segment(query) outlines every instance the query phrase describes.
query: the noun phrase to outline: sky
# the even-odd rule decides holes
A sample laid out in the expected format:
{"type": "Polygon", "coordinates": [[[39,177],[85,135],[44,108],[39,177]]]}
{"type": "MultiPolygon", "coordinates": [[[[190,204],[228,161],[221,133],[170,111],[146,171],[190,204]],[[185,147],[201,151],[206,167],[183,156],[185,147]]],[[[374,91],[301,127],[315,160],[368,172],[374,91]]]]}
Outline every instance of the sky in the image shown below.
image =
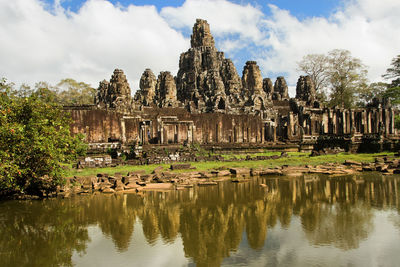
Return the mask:
{"type": "Polygon", "coordinates": [[[174,0],[168,1],[116,0],[0,0],[0,76],[18,84],[34,85],[38,81],[46,81],[54,85],[65,77],[88,83],[97,88],[100,81],[104,79],[109,80],[115,67],[123,69],[128,79],[133,93],[137,90],[141,74],[148,67],[157,75],[161,70],[177,74],[180,54],[189,48],[191,30],[197,17],[208,21],[218,49],[225,52],[225,56],[232,59],[240,76],[246,61],[251,60],[257,61],[263,76],[274,79],[278,76],[284,76],[288,82],[290,95],[294,97],[296,81],[302,73],[297,70],[297,63],[307,54],[326,53],[334,49],[345,49],[350,51],[353,57],[359,58],[368,68],[368,77],[371,82],[383,81],[381,77],[390,65],[391,60],[400,53],[400,2],[396,0],[313,0],[294,1],[286,0],[174,0]]]}

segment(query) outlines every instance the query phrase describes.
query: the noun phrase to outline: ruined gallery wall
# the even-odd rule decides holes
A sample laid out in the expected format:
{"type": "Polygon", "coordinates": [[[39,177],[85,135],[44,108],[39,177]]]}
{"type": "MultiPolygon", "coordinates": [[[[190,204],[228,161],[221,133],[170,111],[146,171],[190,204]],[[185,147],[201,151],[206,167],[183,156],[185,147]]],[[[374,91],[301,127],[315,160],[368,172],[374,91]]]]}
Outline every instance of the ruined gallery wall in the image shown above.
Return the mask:
{"type": "MultiPolygon", "coordinates": [[[[204,144],[213,143],[240,143],[245,142],[260,143],[263,139],[263,124],[260,116],[250,115],[237,115],[218,113],[214,113],[192,114],[183,108],[144,108],[142,116],[142,131],[145,126],[145,135],[149,134],[151,139],[163,144],[193,142],[204,144]],[[146,133],[148,128],[151,133],[146,133]]],[[[149,140],[146,135],[145,139],[149,140]]]]}
{"type": "Polygon", "coordinates": [[[194,137],[197,142],[205,144],[210,143],[259,143],[263,142],[264,135],[263,132],[263,124],[260,116],[248,115],[236,115],[216,113],[213,114],[209,113],[204,114],[193,114],[192,117],[196,129],[194,135],[194,137]]]}
{"type": "Polygon", "coordinates": [[[122,115],[112,111],[96,109],[71,109],[65,108],[66,112],[70,113],[72,118],[71,131],[72,134],[76,134],[81,133],[85,135],[87,142],[94,143],[101,143],[108,142],[116,140],[120,140],[122,131],[121,126],[121,119],[122,115]]]}
{"type": "Polygon", "coordinates": [[[139,133],[141,119],[136,117],[125,117],[124,116],[122,124],[123,128],[121,139],[122,143],[132,143],[136,142],[140,140],[140,131],[139,133]]]}
{"type": "Polygon", "coordinates": [[[336,134],[336,135],[356,133],[365,134],[377,134],[379,133],[387,135],[391,135],[395,133],[394,126],[394,110],[390,108],[385,109],[381,108],[368,108],[366,109],[345,110],[343,109],[325,109],[321,121],[322,133],[327,134],[336,134]]]}
{"type": "Polygon", "coordinates": [[[394,113],[392,109],[373,108],[352,110],[332,109],[305,110],[298,114],[285,110],[285,115],[276,116],[273,122],[265,123],[260,116],[247,114],[204,113],[200,114],[191,114],[183,108],[147,108],[135,114],[125,116],[112,110],[105,110],[93,108],[66,108],[67,112],[71,113],[72,119],[71,130],[72,134],[83,133],[86,137],[86,141],[90,143],[103,143],[116,141],[124,143],[140,142],[144,143],[163,144],[194,142],[202,144],[223,143],[260,143],[279,140],[299,141],[302,135],[332,134],[336,135],[356,133],[365,134],[381,134],[390,135],[394,134],[394,113]]]}

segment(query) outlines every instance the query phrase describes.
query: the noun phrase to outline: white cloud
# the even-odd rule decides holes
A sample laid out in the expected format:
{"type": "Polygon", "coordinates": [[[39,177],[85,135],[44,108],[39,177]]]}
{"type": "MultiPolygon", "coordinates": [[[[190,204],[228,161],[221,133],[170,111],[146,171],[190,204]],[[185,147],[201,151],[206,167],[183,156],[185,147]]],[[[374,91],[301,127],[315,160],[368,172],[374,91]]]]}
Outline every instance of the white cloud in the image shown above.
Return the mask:
{"type": "Polygon", "coordinates": [[[296,64],[304,55],[312,53],[325,53],[333,49],[348,49],[354,57],[360,58],[369,68],[369,77],[371,81],[381,81],[381,76],[389,66],[391,59],[399,54],[400,36],[398,32],[400,25],[400,3],[396,0],[375,1],[371,0],[349,1],[341,10],[335,12],[329,18],[317,17],[308,18],[301,21],[287,11],[271,5],[272,17],[265,19],[265,31],[267,38],[264,45],[270,49],[259,57],[261,68],[265,73],[287,73],[288,84],[294,84],[299,74],[296,70],[296,64]]]}
{"type": "MultiPolygon", "coordinates": [[[[243,5],[235,4],[226,0],[187,0],[179,7],[165,7],[159,13],[154,6],[134,6],[122,7],[103,0],[88,0],[78,12],[74,13],[56,4],[51,12],[38,0],[16,0],[14,1],[0,1],[0,33],[2,37],[0,44],[0,75],[18,83],[27,82],[31,84],[37,81],[43,80],[55,83],[63,78],[70,77],[97,86],[98,81],[109,78],[114,68],[122,68],[128,77],[133,91],[138,88],[138,81],[145,68],[151,68],[157,76],[159,71],[166,70],[177,73],[180,53],[188,49],[190,41],[182,35],[190,32],[196,18],[207,19],[217,43],[217,47],[237,62],[256,59],[265,77],[285,74],[289,85],[293,88],[300,73],[296,71],[296,62],[308,53],[325,53],[336,48],[350,50],[353,56],[360,58],[369,68],[369,76],[372,81],[380,80],[392,58],[399,54],[400,36],[398,32],[400,25],[400,5],[397,0],[359,0],[347,1],[327,18],[321,17],[311,17],[300,20],[287,11],[269,4],[271,15],[267,17],[258,7],[249,4],[243,5]]],[[[239,74],[243,66],[237,66],[239,74]]],[[[295,92],[291,89],[291,96],[295,92]]]]}
{"type": "Polygon", "coordinates": [[[260,10],[250,4],[244,5],[235,4],[225,0],[186,0],[184,4],[180,7],[166,7],[161,10],[161,14],[172,27],[179,28],[192,27],[197,17],[198,18],[206,19],[211,26],[211,31],[215,37],[223,37],[229,35],[239,35],[240,38],[250,40],[254,42],[260,41],[263,37],[263,35],[258,25],[264,15],[260,10]]]}
{"type": "Polygon", "coordinates": [[[130,81],[133,92],[138,86],[138,80],[145,68],[150,68],[157,74],[163,70],[177,71],[180,53],[189,47],[189,41],[180,33],[170,27],[159,15],[154,6],[130,6],[126,8],[120,8],[104,0],[88,0],[77,13],[70,12],[57,5],[53,12],[48,12],[43,3],[37,0],[16,0],[14,1],[0,1],[0,35],[4,37],[0,43],[0,75],[18,83],[25,82],[31,84],[43,80],[56,83],[63,78],[70,77],[97,86],[100,80],[109,79],[114,68],[122,68],[130,81]]]}

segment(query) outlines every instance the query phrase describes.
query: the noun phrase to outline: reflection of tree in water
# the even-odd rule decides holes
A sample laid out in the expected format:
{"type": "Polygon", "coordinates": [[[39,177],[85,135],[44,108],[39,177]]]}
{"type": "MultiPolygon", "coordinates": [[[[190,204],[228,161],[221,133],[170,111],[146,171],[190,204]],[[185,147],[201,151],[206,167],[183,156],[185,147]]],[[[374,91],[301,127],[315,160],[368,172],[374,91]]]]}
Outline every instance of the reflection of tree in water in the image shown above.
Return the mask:
{"type": "MultiPolygon", "coordinates": [[[[306,212],[302,214],[302,220],[307,239],[312,243],[316,245],[332,244],[337,247],[345,250],[350,249],[358,248],[361,241],[367,238],[369,233],[373,230],[373,224],[372,222],[373,214],[370,208],[360,204],[352,205],[344,203],[332,206],[324,204],[318,206],[318,212],[308,219],[306,219],[310,212],[306,212]]],[[[309,207],[313,209],[314,204],[309,207]]]]}
{"type": "Polygon", "coordinates": [[[71,205],[58,205],[58,202],[53,201],[15,202],[11,203],[0,203],[0,266],[72,266],[71,258],[74,251],[84,253],[86,248],[86,244],[89,240],[88,233],[81,217],[77,216],[81,209],[79,206],[71,205]]]}
{"type": "Polygon", "coordinates": [[[267,233],[267,223],[268,215],[264,201],[258,200],[248,207],[246,214],[246,231],[249,244],[251,248],[256,249],[260,249],[263,247],[264,243],[267,233]]]}
{"type": "Polygon", "coordinates": [[[359,175],[354,176],[314,180],[308,188],[307,192],[301,189],[301,197],[296,205],[307,237],[311,243],[318,245],[327,244],[332,244],[337,247],[345,250],[349,249],[358,248],[361,241],[367,238],[369,233],[373,230],[373,212],[370,205],[383,207],[389,203],[395,204],[393,197],[398,198],[398,186],[395,179],[386,177],[382,178],[374,176],[365,176],[363,180],[359,175]]]}
{"type": "Polygon", "coordinates": [[[136,207],[141,204],[142,200],[138,197],[129,197],[126,195],[116,195],[102,196],[96,195],[87,197],[87,204],[85,205],[85,212],[84,216],[88,219],[88,223],[97,223],[104,234],[111,237],[116,247],[120,251],[126,251],[129,246],[130,240],[134,230],[134,226],[137,210],[136,212],[136,207]]]}

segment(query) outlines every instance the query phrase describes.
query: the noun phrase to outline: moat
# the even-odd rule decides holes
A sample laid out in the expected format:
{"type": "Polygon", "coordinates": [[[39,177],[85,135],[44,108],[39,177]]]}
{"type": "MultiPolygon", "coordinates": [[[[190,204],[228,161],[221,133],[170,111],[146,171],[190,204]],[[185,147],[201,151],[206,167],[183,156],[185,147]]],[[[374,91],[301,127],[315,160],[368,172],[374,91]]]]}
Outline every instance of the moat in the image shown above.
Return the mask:
{"type": "Polygon", "coordinates": [[[399,247],[400,241],[400,175],[383,176],[377,173],[365,173],[351,176],[340,176],[308,175],[300,177],[269,177],[255,178],[243,183],[220,182],[215,186],[198,186],[184,190],[127,194],[77,196],[69,199],[51,199],[43,201],[5,201],[0,203],[0,266],[206,266],[397,266],[400,261],[399,247]]]}

